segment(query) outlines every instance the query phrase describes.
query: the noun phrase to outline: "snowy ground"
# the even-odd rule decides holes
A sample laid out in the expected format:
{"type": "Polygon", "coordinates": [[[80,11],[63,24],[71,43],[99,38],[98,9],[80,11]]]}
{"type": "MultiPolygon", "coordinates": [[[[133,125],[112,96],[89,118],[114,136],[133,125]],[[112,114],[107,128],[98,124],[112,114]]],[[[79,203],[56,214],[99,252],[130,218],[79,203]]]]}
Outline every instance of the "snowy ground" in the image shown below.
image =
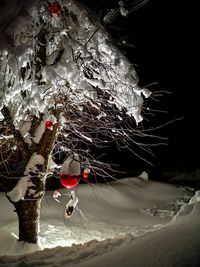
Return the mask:
{"type": "Polygon", "coordinates": [[[191,189],[167,184],[144,180],[139,177],[123,179],[106,185],[79,185],[78,190],[79,203],[78,209],[71,219],[67,221],[63,219],[63,211],[68,199],[65,189],[61,190],[60,204],[52,198],[52,192],[47,192],[42,204],[41,225],[41,241],[42,251],[31,253],[39,247],[23,245],[16,241],[17,231],[16,215],[2,192],[0,196],[0,212],[1,216],[0,223],[0,267],[44,266],[54,267],[58,266],[95,267],[102,266],[129,267],[157,266],[161,267],[180,266],[200,266],[200,192],[195,192],[191,189]]]}

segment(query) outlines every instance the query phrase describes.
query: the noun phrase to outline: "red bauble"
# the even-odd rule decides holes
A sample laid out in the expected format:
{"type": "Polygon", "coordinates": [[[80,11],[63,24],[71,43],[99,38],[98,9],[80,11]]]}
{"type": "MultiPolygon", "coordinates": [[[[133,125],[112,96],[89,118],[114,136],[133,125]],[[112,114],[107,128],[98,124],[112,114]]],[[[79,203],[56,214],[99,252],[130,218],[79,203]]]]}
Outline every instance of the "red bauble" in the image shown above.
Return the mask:
{"type": "Polygon", "coordinates": [[[63,173],[61,173],[60,176],[60,181],[61,185],[67,188],[68,189],[70,189],[78,185],[80,179],[77,177],[70,177],[70,176],[63,173]]]}
{"type": "Polygon", "coordinates": [[[50,120],[46,120],[45,123],[45,128],[51,130],[53,129],[53,122],[50,120]]]}
{"type": "Polygon", "coordinates": [[[57,16],[60,14],[61,10],[60,6],[58,4],[54,3],[50,3],[48,6],[48,11],[52,14],[50,15],[57,16]]]}
{"type": "Polygon", "coordinates": [[[82,175],[83,179],[86,179],[86,181],[89,177],[90,169],[86,169],[84,170],[82,175]]]}

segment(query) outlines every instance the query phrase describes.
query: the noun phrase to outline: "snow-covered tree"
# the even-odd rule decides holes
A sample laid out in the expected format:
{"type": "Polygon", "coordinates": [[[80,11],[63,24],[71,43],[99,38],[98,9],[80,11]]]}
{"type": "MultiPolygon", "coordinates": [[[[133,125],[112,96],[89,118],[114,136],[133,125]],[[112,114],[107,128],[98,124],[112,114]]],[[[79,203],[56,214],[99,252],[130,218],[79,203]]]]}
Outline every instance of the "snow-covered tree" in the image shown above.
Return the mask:
{"type": "Polygon", "coordinates": [[[48,174],[56,166],[52,166],[52,153],[55,146],[66,152],[79,163],[79,168],[90,168],[93,172],[105,174],[106,170],[101,167],[110,167],[93,158],[89,146],[101,147],[107,144],[108,140],[117,142],[119,146],[129,148],[129,142],[135,142],[133,137],[141,134],[133,126],[133,119],[137,126],[142,120],[142,109],[145,98],[149,97],[151,93],[148,89],[139,87],[138,80],[134,67],[113,43],[112,39],[99,22],[78,2],[74,0],[41,0],[28,7],[22,20],[17,20],[14,33],[9,35],[12,46],[1,45],[0,58],[0,142],[1,155],[0,168],[3,174],[0,183],[6,192],[9,200],[14,206],[19,219],[19,240],[36,243],[38,238],[39,221],[41,200],[44,196],[45,190],[45,181],[48,174]]]}

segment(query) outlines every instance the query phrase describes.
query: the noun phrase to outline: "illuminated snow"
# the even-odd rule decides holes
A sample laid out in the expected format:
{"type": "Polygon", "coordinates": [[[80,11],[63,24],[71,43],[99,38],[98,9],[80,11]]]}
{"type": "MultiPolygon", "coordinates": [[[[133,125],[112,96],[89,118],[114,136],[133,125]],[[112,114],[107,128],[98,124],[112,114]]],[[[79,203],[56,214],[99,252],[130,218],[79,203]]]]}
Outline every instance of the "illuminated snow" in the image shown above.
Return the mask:
{"type": "Polygon", "coordinates": [[[8,197],[12,200],[10,201],[16,202],[24,198],[25,195],[29,187],[33,187],[34,185],[31,181],[29,176],[25,176],[21,177],[17,184],[12,190],[13,191],[11,191],[7,193],[8,197]]]}
{"type": "Polygon", "coordinates": [[[35,172],[33,171],[37,171],[37,165],[43,165],[44,163],[44,157],[41,155],[34,153],[33,154],[30,159],[26,167],[24,174],[27,175],[32,171],[35,172]]]}
{"type": "Polygon", "coordinates": [[[60,172],[66,174],[70,176],[80,175],[81,171],[80,161],[79,157],[77,153],[73,153],[75,154],[69,156],[63,163],[61,167],[60,172]]]}
{"type": "Polygon", "coordinates": [[[80,200],[77,210],[70,220],[63,220],[63,213],[69,197],[65,189],[61,189],[60,203],[56,202],[52,196],[52,192],[46,192],[47,199],[43,201],[42,205],[40,243],[33,246],[20,242],[16,242],[17,232],[17,219],[12,207],[3,194],[0,194],[0,212],[4,214],[0,221],[0,239],[1,243],[0,254],[5,256],[0,257],[2,267],[11,266],[15,267],[26,260],[26,264],[37,267],[39,263],[43,265],[54,266],[60,266],[65,263],[74,266],[84,267],[101,266],[111,266],[114,260],[116,267],[127,266],[150,266],[159,267],[162,261],[162,266],[184,266],[190,262],[190,266],[198,266],[199,260],[200,231],[199,200],[199,191],[192,198],[192,191],[172,185],[145,180],[139,177],[123,179],[106,185],[79,185],[78,196],[80,200]],[[23,254],[37,250],[41,250],[43,246],[43,251],[30,254],[23,254]],[[150,213],[145,212],[149,207],[150,213]],[[12,258],[8,255],[17,255],[12,258]]]}
{"type": "Polygon", "coordinates": [[[31,176],[28,174],[31,172],[37,172],[37,165],[43,165],[44,163],[44,159],[42,156],[35,153],[33,153],[26,167],[24,174],[26,176],[21,177],[17,184],[16,185],[11,191],[7,193],[8,197],[14,202],[16,202],[24,198],[27,191],[28,189],[28,194],[31,195],[35,193],[35,190],[32,188],[31,190],[30,187],[35,187],[31,180],[31,176]]]}

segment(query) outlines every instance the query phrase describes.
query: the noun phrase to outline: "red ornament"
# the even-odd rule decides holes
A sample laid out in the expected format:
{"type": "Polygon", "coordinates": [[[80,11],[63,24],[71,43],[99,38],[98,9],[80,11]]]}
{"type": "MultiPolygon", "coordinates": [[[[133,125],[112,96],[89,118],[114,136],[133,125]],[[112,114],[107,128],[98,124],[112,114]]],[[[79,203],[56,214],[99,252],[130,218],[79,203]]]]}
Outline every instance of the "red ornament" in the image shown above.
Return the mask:
{"type": "Polygon", "coordinates": [[[61,10],[60,6],[58,4],[54,3],[49,3],[48,8],[49,13],[54,16],[58,16],[60,14],[61,10]]]}
{"type": "Polygon", "coordinates": [[[51,130],[53,129],[53,122],[50,120],[46,120],[45,123],[45,128],[51,130]]]}
{"type": "Polygon", "coordinates": [[[89,177],[90,169],[84,169],[82,176],[84,180],[85,178],[87,180],[89,177]]]}
{"type": "Polygon", "coordinates": [[[61,185],[62,185],[68,189],[70,189],[78,185],[80,179],[77,177],[72,177],[63,173],[61,173],[60,176],[60,181],[61,185]]]}

